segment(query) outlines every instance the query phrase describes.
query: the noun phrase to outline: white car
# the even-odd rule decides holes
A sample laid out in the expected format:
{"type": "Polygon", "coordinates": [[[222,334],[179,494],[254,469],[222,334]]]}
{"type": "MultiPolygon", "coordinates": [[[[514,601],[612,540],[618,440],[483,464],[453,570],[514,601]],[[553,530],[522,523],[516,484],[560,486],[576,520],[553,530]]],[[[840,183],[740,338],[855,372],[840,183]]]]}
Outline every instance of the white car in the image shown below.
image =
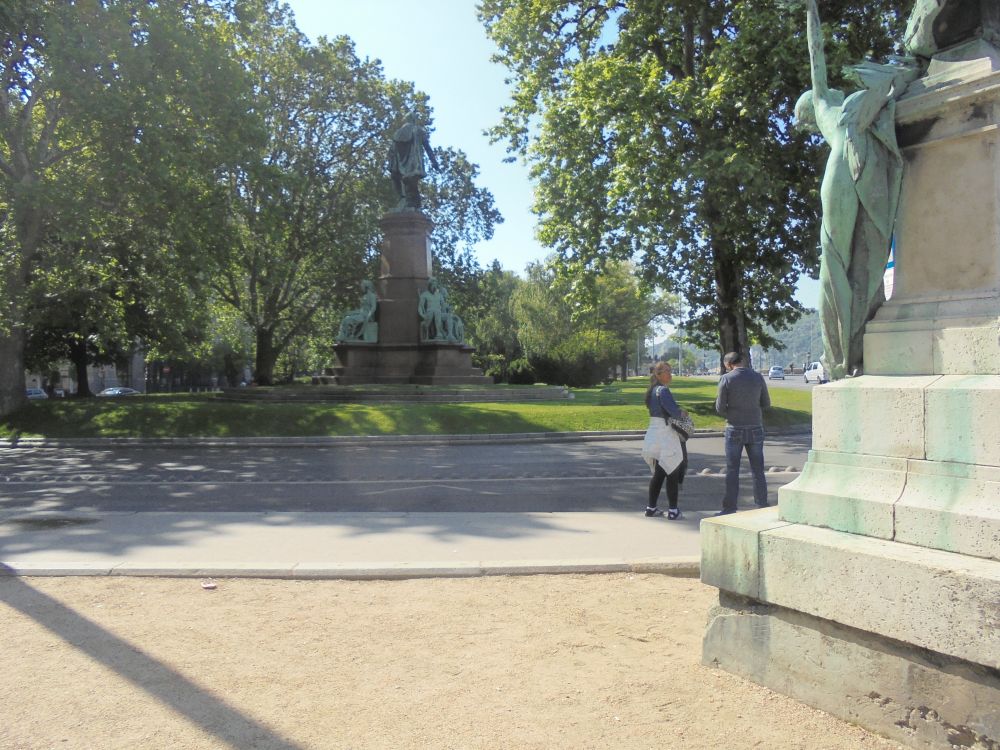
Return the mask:
{"type": "Polygon", "coordinates": [[[118,386],[119,387],[112,387],[104,389],[97,394],[98,397],[117,397],[141,394],[139,391],[131,388],[118,386]]]}
{"type": "Polygon", "coordinates": [[[785,375],[784,368],[780,366],[772,366],[769,370],[767,376],[769,380],[776,379],[780,379],[785,380],[785,375]]]}
{"type": "Polygon", "coordinates": [[[804,374],[804,381],[807,383],[814,382],[822,384],[828,382],[828,376],[821,362],[812,362],[806,367],[804,374]]]}
{"type": "Polygon", "coordinates": [[[48,395],[43,389],[39,388],[30,387],[26,389],[26,395],[29,400],[33,400],[48,399],[48,395]]]}

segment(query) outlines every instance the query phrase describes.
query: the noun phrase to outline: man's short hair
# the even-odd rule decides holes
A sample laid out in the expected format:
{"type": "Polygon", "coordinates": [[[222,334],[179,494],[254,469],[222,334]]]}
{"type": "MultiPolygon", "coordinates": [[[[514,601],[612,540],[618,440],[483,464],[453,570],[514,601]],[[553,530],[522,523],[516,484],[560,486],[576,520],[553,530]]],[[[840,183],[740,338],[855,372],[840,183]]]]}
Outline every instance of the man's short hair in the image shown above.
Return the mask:
{"type": "Polygon", "coordinates": [[[735,367],[743,363],[743,354],[740,352],[734,352],[726,353],[723,359],[724,364],[735,367]]]}

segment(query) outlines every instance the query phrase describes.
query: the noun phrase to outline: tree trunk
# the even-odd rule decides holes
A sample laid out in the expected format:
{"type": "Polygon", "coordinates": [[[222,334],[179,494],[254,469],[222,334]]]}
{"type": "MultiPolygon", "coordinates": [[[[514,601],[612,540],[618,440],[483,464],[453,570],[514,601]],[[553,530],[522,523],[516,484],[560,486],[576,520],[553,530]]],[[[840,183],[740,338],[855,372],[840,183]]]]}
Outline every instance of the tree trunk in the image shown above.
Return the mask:
{"type": "Polygon", "coordinates": [[[740,270],[726,252],[720,249],[725,247],[728,240],[723,233],[714,229],[723,225],[721,211],[708,188],[703,211],[709,226],[709,247],[711,251],[721,352],[719,366],[721,375],[726,371],[723,362],[724,354],[731,352],[749,354],[742,300],[743,289],[740,270]]]}
{"type": "Polygon", "coordinates": [[[256,331],[256,359],[254,379],[258,385],[273,385],[274,369],[279,352],[274,345],[274,336],[273,331],[261,328],[256,331]]]}
{"type": "Polygon", "coordinates": [[[23,328],[15,328],[7,334],[0,334],[0,393],[0,419],[14,412],[27,402],[24,360],[24,341],[25,337],[23,328]]]}
{"type": "Polygon", "coordinates": [[[26,337],[23,318],[23,299],[33,263],[41,241],[42,231],[41,212],[31,201],[36,181],[31,174],[20,179],[22,193],[14,203],[13,209],[14,223],[17,242],[13,262],[9,264],[6,275],[0,282],[0,370],[0,417],[11,413],[26,403],[25,358],[26,337]]]}
{"type": "Polygon", "coordinates": [[[88,398],[94,395],[89,386],[87,366],[87,359],[86,340],[74,338],[70,345],[69,357],[71,362],[74,366],[77,384],[77,397],[82,398],[88,398]]]}
{"type": "MultiPolygon", "coordinates": [[[[734,267],[716,254],[714,264],[716,296],[716,305],[719,324],[719,334],[722,353],[739,352],[749,357],[749,349],[741,300],[742,291],[738,276],[734,267]]],[[[720,356],[720,373],[724,373],[725,369],[720,356]]]]}

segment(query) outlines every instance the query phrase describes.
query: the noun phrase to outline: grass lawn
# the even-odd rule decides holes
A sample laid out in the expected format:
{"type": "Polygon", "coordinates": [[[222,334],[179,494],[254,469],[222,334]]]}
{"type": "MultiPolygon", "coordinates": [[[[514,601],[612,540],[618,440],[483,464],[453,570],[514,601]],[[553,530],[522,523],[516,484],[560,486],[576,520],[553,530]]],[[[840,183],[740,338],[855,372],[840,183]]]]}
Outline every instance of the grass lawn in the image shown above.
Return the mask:
{"type": "MultiPolygon", "coordinates": [[[[25,408],[0,423],[0,437],[9,438],[18,433],[24,437],[206,437],[484,434],[644,429],[649,419],[643,404],[647,378],[636,378],[604,387],[574,390],[572,400],[513,403],[447,403],[421,404],[399,403],[242,403],[223,401],[210,394],[161,394],[123,398],[32,401],[25,408]]],[[[714,412],[715,382],[696,378],[676,378],[671,387],[676,400],[691,414],[698,428],[718,428],[724,423],[714,412]]],[[[765,414],[765,424],[772,427],[808,424],[811,417],[811,391],[774,388],[770,390],[773,407],[765,414]]]]}

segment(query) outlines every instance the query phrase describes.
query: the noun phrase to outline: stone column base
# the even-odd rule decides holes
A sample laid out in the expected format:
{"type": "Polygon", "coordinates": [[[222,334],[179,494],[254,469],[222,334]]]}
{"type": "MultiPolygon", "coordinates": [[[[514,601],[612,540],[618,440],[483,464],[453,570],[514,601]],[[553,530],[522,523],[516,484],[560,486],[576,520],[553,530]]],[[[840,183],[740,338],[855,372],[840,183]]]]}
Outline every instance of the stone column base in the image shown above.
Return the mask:
{"type": "Polygon", "coordinates": [[[942,550],[1000,560],[1000,425],[995,417],[1000,411],[1000,375],[864,376],[817,387],[813,392],[814,416],[813,449],[800,477],[778,491],[781,519],[942,550]]]}
{"type": "Polygon", "coordinates": [[[1000,562],[784,521],[773,508],[702,521],[702,582],[720,589],[720,606],[712,610],[703,646],[703,660],[887,736],[919,747],[947,749],[954,745],[992,750],[1000,747],[1000,562]]]}
{"type": "Polygon", "coordinates": [[[1000,672],[816,617],[720,592],[720,605],[711,609],[704,641],[703,662],[741,676],[892,739],[917,748],[971,748],[991,750],[1000,743],[1000,672]]]}

